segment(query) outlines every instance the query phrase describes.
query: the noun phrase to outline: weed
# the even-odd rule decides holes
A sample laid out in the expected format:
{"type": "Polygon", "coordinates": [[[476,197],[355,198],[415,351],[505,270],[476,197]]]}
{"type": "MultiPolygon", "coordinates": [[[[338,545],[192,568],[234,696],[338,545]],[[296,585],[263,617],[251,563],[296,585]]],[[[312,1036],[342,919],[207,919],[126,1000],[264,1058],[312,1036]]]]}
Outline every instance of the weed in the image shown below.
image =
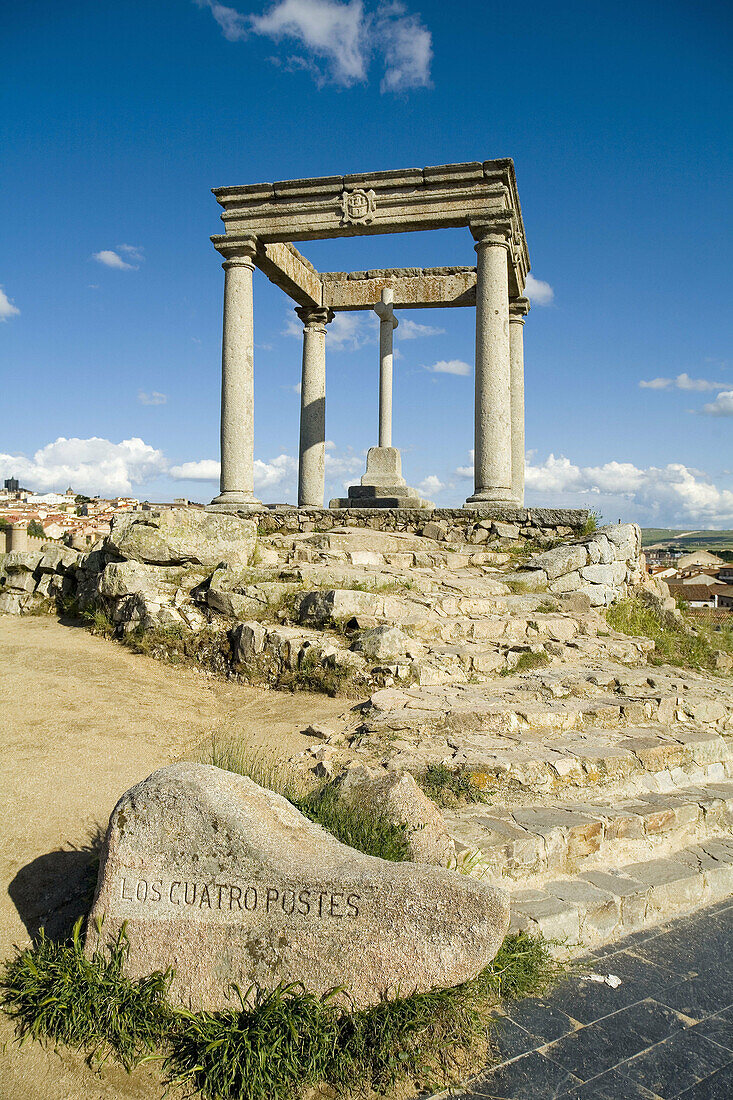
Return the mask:
{"type": "Polygon", "coordinates": [[[180,1086],[209,1100],[289,1100],[310,1087],[335,1098],[384,1096],[396,1087],[427,1092],[453,1085],[486,1062],[487,1039],[500,998],[515,999],[531,994],[542,995],[564,970],[552,957],[547,942],[521,933],[507,936],[494,961],[473,979],[456,986],[384,1000],[370,1008],[352,1010],[345,990],[333,990],[319,997],[295,983],[265,990],[253,986],[239,997],[239,1007],[215,1013],[172,1009],[167,1000],[172,973],[166,970],[132,982],[123,972],[127,944],[124,927],[115,940],[86,959],[82,948],[78,921],[70,945],[57,945],[41,934],[35,944],[8,962],[1,985],[3,1009],[13,1018],[19,1038],[48,1040],[87,1052],[91,1062],[113,1056],[127,1069],[161,1054],[167,1087],[180,1086]]]}
{"type": "Polygon", "coordinates": [[[410,859],[410,851],[404,826],[396,825],[374,809],[371,803],[347,802],[339,797],[338,790],[332,783],[312,784],[290,764],[279,761],[270,753],[248,749],[236,742],[223,742],[213,739],[204,761],[224,769],[247,776],[259,785],[282,795],[304,815],[321,826],[343,843],[367,854],[391,861],[401,861],[410,859]]]}
{"type": "Polygon", "coordinates": [[[501,676],[507,676],[544,667],[549,664],[550,659],[547,653],[529,651],[521,654],[513,668],[508,666],[502,669],[499,674],[501,676]]]}
{"type": "Polygon", "coordinates": [[[546,591],[546,584],[531,584],[527,581],[513,580],[506,580],[502,582],[509,588],[511,593],[516,595],[529,594],[540,594],[546,591]]]}
{"type": "Polygon", "coordinates": [[[188,664],[205,666],[222,675],[226,675],[229,669],[231,656],[231,645],[227,632],[207,626],[198,631],[193,631],[181,624],[167,627],[138,628],[121,636],[120,641],[135,652],[164,660],[175,665],[188,664]]]}
{"type": "Polygon", "coordinates": [[[590,511],[580,532],[581,537],[590,535],[596,532],[601,521],[602,517],[600,513],[596,511],[590,511]]]}
{"type": "Polygon", "coordinates": [[[340,665],[326,666],[320,662],[319,658],[306,653],[298,667],[293,670],[286,670],[279,674],[276,685],[280,689],[294,692],[301,691],[324,694],[333,697],[346,693],[353,678],[352,671],[340,665]]]}
{"type": "Polygon", "coordinates": [[[606,617],[609,625],[620,632],[635,637],[647,637],[654,641],[656,649],[647,655],[648,662],[655,665],[666,664],[709,670],[715,670],[717,651],[721,649],[733,652],[733,630],[722,631],[718,634],[702,620],[693,619],[683,614],[681,618],[660,610],[638,597],[631,597],[618,602],[606,610],[606,617]]]}
{"type": "Polygon", "coordinates": [[[166,999],[172,972],[156,972],[134,982],[122,973],[128,947],[124,925],[115,939],[109,942],[107,951],[98,947],[89,959],[85,956],[81,940],[82,917],[75,923],[70,944],[59,944],[47,938],[42,929],[34,945],[16,953],[7,965],[0,986],[2,1008],[14,1020],[19,1038],[49,1039],[86,1052],[92,1061],[100,1061],[112,1053],[128,1070],[159,1047],[165,1033],[169,1017],[166,999]]]}
{"type": "Polygon", "coordinates": [[[546,614],[559,612],[559,606],[556,601],[549,599],[543,599],[537,607],[537,612],[546,614]]]}
{"type": "Polygon", "coordinates": [[[423,791],[441,807],[454,807],[462,804],[488,801],[486,795],[473,783],[471,773],[463,769],[452,769],[441,763],[428,765],[423,773],[416,778],[423,791]]]}

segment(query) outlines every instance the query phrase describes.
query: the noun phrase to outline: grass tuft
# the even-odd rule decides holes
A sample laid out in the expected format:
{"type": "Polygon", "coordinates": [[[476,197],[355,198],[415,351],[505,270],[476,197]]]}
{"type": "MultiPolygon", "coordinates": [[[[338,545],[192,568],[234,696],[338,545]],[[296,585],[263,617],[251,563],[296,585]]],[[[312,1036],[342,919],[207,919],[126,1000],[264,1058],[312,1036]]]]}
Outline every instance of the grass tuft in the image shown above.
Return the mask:
{"type": "Polygon", "coordinates": [[[637,596],[619,601],[606,610],[607,621],[613,629],[633,637],[647,637],[654,641],[656,649],[647,655],[648,662],[653,665],[668,664],[710,671],[715,669],[719,649],[733,654],[733,625],[715,630],[716,625],[683,613],[681,618],[660,610],[637,596]]]}
{"type": "Polygon", "coordinates": [[[29,1037],[85,1051],[91,1063],[113,1057],[129,1070],[141,1062],[162,1056],[166,1090],[180,1086],[209,1100],[290,1100],[313,1088],[333,1098],[375,1098],[451,1087],[480,1069],[487,1059],[489,1034],[499,1000],[542,994],[564,973],[545,941],[520,933],[506,937],[494,961],[475,978],[460,985],[397,997],[363,1010],[353,1010],[343,990],[333,990],[320,997],[295,984],[264,990],[253,986],[239,997],[239,1007],[216,1013],[173,1009],[166,1000],[172,973],[157,973],[133,982],[123,974],[127,948],[124,930],[89,959],[83,954],[78,921],[70,945],[55,944],[43,935],[8,963],[0,987],[3,1008],[14,1021],[19,1041],[29,1037]]]}
{"type": "Polygon", "coordinates": [[[20,1039],[50,1040],[85,1052],[90,1061],[99,1062],[112,1054],[128,1071],[158,1049],[168,1026],[169,1013],[166,998],[173,972],[157,972],[133,982],[122,973],[128,947],[124,926],[105,951],[98,948],[89,959],[85,956],[81,940],[82,917],[74,925],[70,944],[60,944],[46,938],[42,928],[35,943],[24,950],[16,949],[16,955],[6,966],[0,985],[0,1005],[13,1020],[20,1039]]]}
{"type": "Polygon", "coordinates": [[[423,791],[441,807],[454,807],[468,803],[488,802],[487,795],[473,782],[471,773],[463,769],[452,769],[441,763],[428,765],[423,773],[416,778],[423,791]]]}
{"type": "Polygon", "coordinates": [[[529,651],[521,654],[513,667],[506,667],[500,670],[499,676],[508,676],[545,667],[549,664],[550,659],[547,653],[529,651]]]}
{"type": "Polygon", "coordinates": [[[341,799],[334,784],[327,782],[312,783],[289,763],[280,762],[271,754],[246,749],[238,743],[214,740],[203,761],[226,770],[247,776],[259,785],[282,795],[305,816],[325,829],[341,842],[366,854],[392,861],[410,860],[410,850],[404,825],[395,824],[369,804],[347,802],[341,799]]]}

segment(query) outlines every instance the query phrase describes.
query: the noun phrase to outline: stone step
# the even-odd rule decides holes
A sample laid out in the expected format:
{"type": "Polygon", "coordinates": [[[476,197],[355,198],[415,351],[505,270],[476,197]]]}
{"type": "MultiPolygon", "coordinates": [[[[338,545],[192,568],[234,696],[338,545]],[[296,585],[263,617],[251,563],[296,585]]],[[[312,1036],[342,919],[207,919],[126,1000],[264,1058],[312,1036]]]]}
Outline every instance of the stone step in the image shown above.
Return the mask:
{"type": "Polygon", "coordinates": [[[600,802],[567,801],[550,805],[528,805],[505,809],[477,805],[444,815],[459,849],[482,852],[482,862],[491,870],[491,874],[523,885],[541,886],[548,878],[593,869],[606,869],[634,860],[649,858],[693,842],[699,843],[733,829],[733,781],[725,780],[698,786],[683,786],[663,793],[646,793],[600,802]]]}
{"type": "Polygon", "coordinates": [[[516,889],[511,896],[511,928],[539,933],[555,941],[557,953],[564,954],[578,947],[593,947],[733,895],[733,836],[728,834],[681,847],[666,857],[628,863],[613,870],[587,870],[572,878],[559,878],[547,883],[540,889],[516,889]]]}

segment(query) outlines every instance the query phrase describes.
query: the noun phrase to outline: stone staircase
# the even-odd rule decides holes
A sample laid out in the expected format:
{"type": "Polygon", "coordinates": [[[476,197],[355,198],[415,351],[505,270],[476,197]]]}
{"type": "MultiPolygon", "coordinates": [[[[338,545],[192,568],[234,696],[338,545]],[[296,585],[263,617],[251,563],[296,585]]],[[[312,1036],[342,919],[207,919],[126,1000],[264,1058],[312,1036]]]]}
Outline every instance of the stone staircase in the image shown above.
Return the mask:
{"type": "Polygon", "coordinates": [[[493,548],[425,548],[426,540],[394,535],[377,540],[361,531],[364,546],[354,547],[353,533],[300,536],[280,549],[282,564],[296,571],[301,584],[342,589],[342,608],[349,607],[348,585],[374,586],[375,593],[353,592],[354,630],[389,624],[406,631],[420,649],[407,680],[401,661],[384,662],[385,686],[345,716],[338,738],[349,746],[326,753],[336,767],[358,761],[420,776],[431,763],[470,775],[486,801],[443,810],[461,862],[474,874],[488,875],[512,894],[513,928],[540,931],[559,942],[558,951],[591,947],[733,893],[733,684],[730,679],[679,668],[647,664],[654,643],[611,631],[603,614],[576,594],[532,592],[515,570],[518,557],[493,548]],[[513,671],[524,653],[541,654],[547,665],[527,672],[513,671]]]}

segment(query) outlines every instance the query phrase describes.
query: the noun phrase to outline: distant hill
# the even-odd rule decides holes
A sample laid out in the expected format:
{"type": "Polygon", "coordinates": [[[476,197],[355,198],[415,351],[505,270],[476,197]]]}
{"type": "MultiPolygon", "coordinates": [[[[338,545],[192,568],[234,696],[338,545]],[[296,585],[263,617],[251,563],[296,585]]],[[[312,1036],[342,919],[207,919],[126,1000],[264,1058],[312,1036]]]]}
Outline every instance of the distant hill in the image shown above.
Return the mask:
{"type": "Polygon", "coordinates": [[[651,528],[642,528],[642,544],[645,549],[659,546],[673,547],[690,551],[697,549],[704,549],[712,552],[721,551],[733,551],[733,530],[694,530],[651,528]]]}

